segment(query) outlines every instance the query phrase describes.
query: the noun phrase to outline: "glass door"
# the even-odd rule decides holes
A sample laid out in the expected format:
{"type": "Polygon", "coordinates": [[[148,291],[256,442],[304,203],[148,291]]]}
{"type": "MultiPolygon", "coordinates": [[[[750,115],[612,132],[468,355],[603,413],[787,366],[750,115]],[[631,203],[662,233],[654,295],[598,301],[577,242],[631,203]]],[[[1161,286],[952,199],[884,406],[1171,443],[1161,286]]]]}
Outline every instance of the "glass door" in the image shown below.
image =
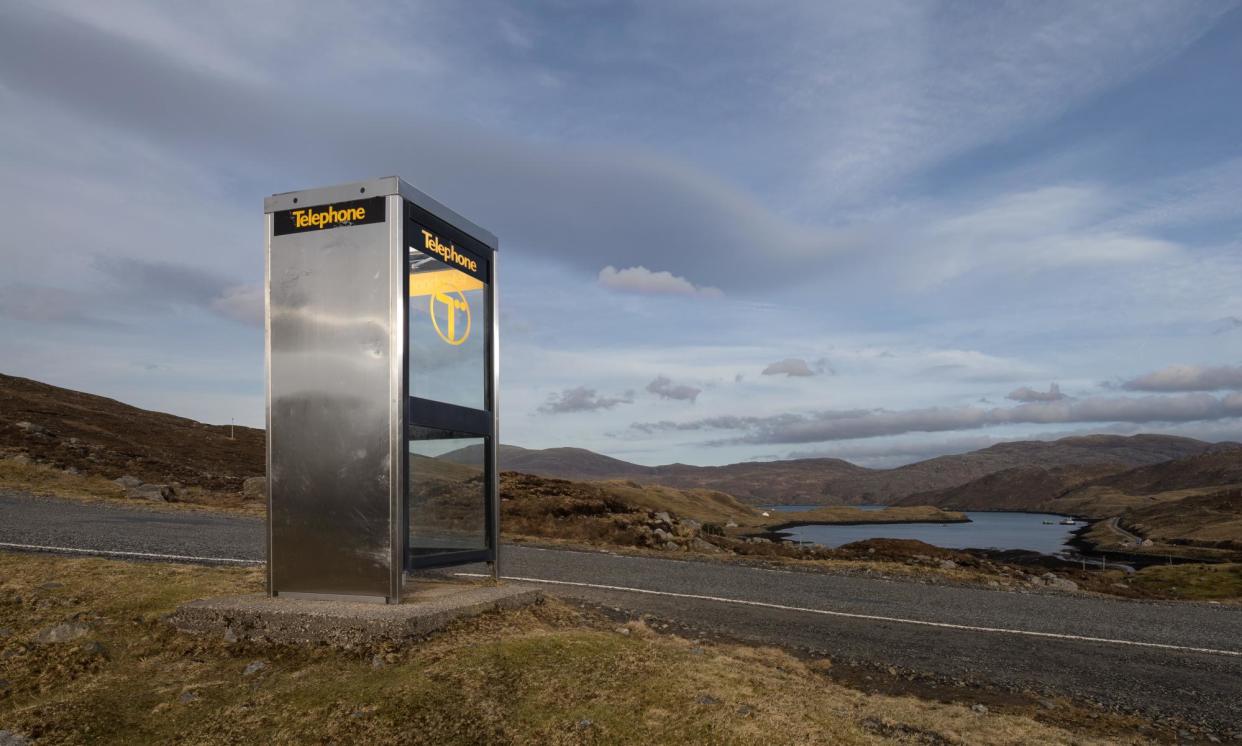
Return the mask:
{"type": "Polygon", "coordinates": [[[491,263],[443,235],[415,222],[407,221],[408,266],[407,369],[409,396],[407,466],[407,566],[413,568],[493,560],[494,466],[491,462],[493,427],[493,394],[491,384],[493,311],[490,300],[491,263]]]}

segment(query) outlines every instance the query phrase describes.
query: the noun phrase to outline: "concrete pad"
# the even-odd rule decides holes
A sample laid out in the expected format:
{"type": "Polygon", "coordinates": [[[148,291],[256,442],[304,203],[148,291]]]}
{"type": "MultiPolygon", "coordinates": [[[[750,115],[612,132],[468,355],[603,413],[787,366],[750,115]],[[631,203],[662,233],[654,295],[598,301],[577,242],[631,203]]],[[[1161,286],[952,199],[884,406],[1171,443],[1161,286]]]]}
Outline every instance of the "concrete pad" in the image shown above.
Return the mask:
{"type": "Polygon", "coordinates": [[[475,616],[492,610],[517,608],[542,601],[542,592],[537,586],[512,583],[498,585],[445,582],[421,582],[406,589],[406,597],[401,604],[387,605],[354,601],[294,599],[256,594],[196,600],[182,605],[167,618],[181,632],[285,643],[305,643],[347,646],[406,641],[426,636],[455,620],[475,616]]]}

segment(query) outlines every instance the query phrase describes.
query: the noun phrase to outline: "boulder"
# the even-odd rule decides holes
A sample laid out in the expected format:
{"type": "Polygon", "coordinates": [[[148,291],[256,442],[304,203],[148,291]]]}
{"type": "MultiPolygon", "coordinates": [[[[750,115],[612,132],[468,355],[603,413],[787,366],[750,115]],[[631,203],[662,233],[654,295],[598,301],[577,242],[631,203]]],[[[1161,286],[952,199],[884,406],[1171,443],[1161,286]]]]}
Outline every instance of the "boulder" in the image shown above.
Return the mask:
{"type": "Polygon", "coordinates": [[[91,626],[81,622],[66,622],[44,629],[36,635],[35,641],[41,644],[51,644],[69,642],[85,636],[91,632],[91,626]]]}
{"type": "Polygon", "coordinates": [[[661,528],[657,528],[652,532],[657,540],[664,542],[672,541],[675,536],[661,528]]]}
{"type": "Polygon", "coordinates": [[[681,549],[680,545],[673,541],[667,541],[663,546],[664,549],[668,551],[675,551],[681,549]]]}
{"type": "Polygon", "coordinates": [[[696,537],[689,542],[689,547],[694,550],[703,552],[714,553],[721,553],[723,550],[715,545],[700,538],[696,537]]]}
{"type": "Polygon", "coordinates": [[[948,559],[939,561],[939,568],[943,570],[948,570],[957,569],[957,564],[953,561],[948,559]]]}
{"type": "Polygon", "coordinates": [[[265,477],[261,476],[246,478],[242,484],[242,494],[244,500],[259,499],[265,499],[267,494],[267,481],[265,477]]]}
{"type": "Polygon", "coordinates": [[[0,746],[27,746],[31,742],[24,736],[14,731],[8,730],[0,730],[0,746]]]}
{"type": "Polygon", "coordinates": [[[682,525],[693,532],[697,532],[701,529],[702,525],[699,521],[688,518],[680,520],[682,525]]]}
{"type": "Polygon", "coordinates": [[[29,434],[43,434],[47,432],[46,428],[40,425],[26,421],[16,422],[15,426],[29,434]]]}
{"type": "Polygon", "coordinates": [[[175,502],[175,496],[171,487],[167,485],[153,484],[143,484],[126,490],[126,497],[133,499],[144,499],[156,502],[175,502]]]}
{"type": "Polygon", "coordinates": [[[130,475],[125,475],[114,480],[114,482],[127,490],[141,486],[144,482],[142,480],[130,475]]]}

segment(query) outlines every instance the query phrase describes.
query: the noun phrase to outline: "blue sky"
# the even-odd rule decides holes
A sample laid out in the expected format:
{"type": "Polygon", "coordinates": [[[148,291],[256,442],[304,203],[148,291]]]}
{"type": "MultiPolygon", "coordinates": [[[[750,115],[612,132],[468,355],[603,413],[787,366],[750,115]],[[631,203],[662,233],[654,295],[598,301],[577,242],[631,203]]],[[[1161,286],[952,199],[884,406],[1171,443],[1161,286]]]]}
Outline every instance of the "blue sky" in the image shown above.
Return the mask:
{"type": "Polygon", "coordinates": [[[0,370],[213,422],[262,422],[262,197],[272,193],[397,173],[501,237],[504,441],[532,447],[578,445],[643,463],[702,463],[828,454],[879,467],[1013,439],[1095,432],[1166,432],[1218,440],[1242,437],[1242,7],[1235,3],[469,3],[14,3],[0,8],[0,198],[6,230],[0,240],[0,370]]]}

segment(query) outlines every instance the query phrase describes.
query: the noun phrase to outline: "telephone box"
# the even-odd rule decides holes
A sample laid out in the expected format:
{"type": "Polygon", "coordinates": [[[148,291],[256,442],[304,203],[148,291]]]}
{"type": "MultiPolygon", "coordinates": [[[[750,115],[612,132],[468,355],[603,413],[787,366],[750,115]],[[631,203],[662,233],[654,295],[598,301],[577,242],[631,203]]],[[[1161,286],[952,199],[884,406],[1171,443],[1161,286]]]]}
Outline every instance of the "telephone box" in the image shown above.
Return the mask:
{"type": "Polygon", "coordinates": [[[498,577],[499,521],[497,458],[498,330],[496,274],[497,238],[395,176],[368,181],[266,197],[266,386],[268,509],[267,527],[268,593],[275,596],[400,602],[406,574],[418,569],[487,561],[498,577]]]}

